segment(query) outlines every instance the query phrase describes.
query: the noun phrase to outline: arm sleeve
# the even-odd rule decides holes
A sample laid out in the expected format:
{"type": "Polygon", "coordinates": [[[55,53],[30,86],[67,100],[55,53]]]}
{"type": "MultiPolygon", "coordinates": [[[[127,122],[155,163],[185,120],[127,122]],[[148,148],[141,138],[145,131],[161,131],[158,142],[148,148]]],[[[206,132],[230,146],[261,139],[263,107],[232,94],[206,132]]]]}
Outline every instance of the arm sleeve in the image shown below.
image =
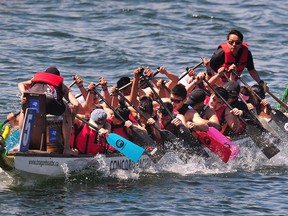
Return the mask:
{"type": "Polygon", "coordinates": [[[225,58],[224,57],[224,52],[222,48],[218,48],[214,53],[211,58],[210,61],[210,65],[212,69],[216,72],[217,72],[220,67],[224,62],[225,58]]]}
{"type": "Polygon", "coordinates": [[[252,54],[250,50],[248,50],[248,56],[247,63],[246,67],[248,71],[255,69],[254,64],[253,58],[252,54]]]}

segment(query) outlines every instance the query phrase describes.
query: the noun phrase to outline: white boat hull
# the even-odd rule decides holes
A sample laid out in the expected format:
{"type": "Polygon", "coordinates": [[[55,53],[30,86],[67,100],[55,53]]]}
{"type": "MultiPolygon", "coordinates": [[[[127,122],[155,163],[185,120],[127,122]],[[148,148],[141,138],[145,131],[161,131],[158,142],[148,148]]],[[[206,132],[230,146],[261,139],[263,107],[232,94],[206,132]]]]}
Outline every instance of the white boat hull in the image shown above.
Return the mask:
{"type": "Polygon", "coordinates": [[[150,167],[152,163],[150,159],[147,155],[143,155],[137,163],[135,163],[126,157],[119,154],[115,155],[108,156],[101,154],[102,155],[90,156],[89,155],[83,156],[65,156],[61,155],[41,154],[29,154],[17,153],[14,157],[14,168],[10,171],[15,172],[23,172],[29,174],[34,174],[46,176],[65,176],[76,173],[81,172],[92,167],[96,168],[104,167],[111,171],[119,169],[126,170],[131,170],[137,168],[144,169],[150,167]]]}

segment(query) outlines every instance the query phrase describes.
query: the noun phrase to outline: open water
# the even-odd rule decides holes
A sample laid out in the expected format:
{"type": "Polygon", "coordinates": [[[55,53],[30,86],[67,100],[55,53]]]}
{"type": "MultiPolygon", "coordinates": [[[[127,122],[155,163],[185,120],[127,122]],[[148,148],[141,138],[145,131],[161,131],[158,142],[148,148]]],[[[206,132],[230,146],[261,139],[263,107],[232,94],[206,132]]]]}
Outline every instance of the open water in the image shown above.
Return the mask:
{"type": "MultiPolygon", "coordinates": [[[[196,65],[202,56],[210,57],[216,49],[217,45],[225,40],[227,32],[232,28],[237,28],[242,31],[253,55],[256,68],[263,79],[269,84],[271,92],[280,97],[287,85],[288,76],[287,69],[288,20],[287,14],[288,4],[286,0],[269,1],[265,0],[237,1],[188,0],[170,1],[166,0],[152,1],[148,0],[110,1],[71,0],[49,1],[10,0],[0,2],[0,84],[0,118],[2,123],[7,113],[19,111],[19,94],[17,90],[17,83],[31,78],[36,71],[41,71],[53,65],[58,67],[68,86],[72,81],[72,75],[79,74],[83,77],[86,84],[92,81],[96,82],[100,76],[106,77],[110,85],[115,84],[118,78],[125,75],[132,76],[134,69],[140,66],[149,66],[154,69],[161,65],[179,75],[184,72],[186,67],[196,65]]],[[[270,160],[266,159],[257,148],[241,147],[241,154],[236,160],[225,164],[216,158],[209,164],[193,159],[186,164],[177,161],[161,168],[137,172],[102,173],[96,170],[76,177],[69,177],[58,179],[42,179],[14,180],[0,169],[0,215],[165,215],[287,215],[288,207],[288,171],[287,146],[281,146],[281,153],[270,160]]],[[[246,71],[243,77],[249,83],[254,84],[246,71]]],[[[268,97],[269,101],[275,106],[275,101],[268,97]]]]}

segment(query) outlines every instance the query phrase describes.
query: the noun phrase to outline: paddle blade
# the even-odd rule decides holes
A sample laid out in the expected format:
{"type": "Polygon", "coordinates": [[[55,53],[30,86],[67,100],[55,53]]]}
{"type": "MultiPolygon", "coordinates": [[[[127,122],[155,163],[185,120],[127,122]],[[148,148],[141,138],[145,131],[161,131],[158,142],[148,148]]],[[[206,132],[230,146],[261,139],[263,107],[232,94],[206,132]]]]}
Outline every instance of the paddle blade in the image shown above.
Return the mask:
{"type": "MultiPolygon", "coordinates": [[[[133,141],[134,142],[144,147],[145,149],[145,151],[149,158],[155,163],[156,163],[164,156],[165,152],[163,148],[160,148],[160,146],[155,146],[157,145],[155,142],[147,133],[140,129],[136,127],[133,127],[132,129],[133,141]]],[[[167,134],[166,134],[167,136],[169,135],[167,134]]],[[[172,135],[175,137],[173,134],[172,135]]]]}
{"type": "Polygon", "coordinates": [[[281,132],[285,134],[287,133],[286,129],[288,122],[288,118],[285,114],[278,110],[273,109],[272,111],[271,109],[272,118],[277,124],[281,130],[281,132]]]}
{"type": "Polygon", "coordinates": [[[273,143],[278,144],[282,141],[277,137],[265,130],[254,125],[247,124],[246,129],[247,134],[248,134],[253,141],[260,149],[265,155],[268,159],[272,158],[273,157],[281,151],[273,143]],[[266,134],[267,136],[264,135],[266,134]]]}
{"type": "Polygon", "coordinates": [[[107,142],[116,149],[135,163],[139,161],[140,158],[144,152],[144,148],[143,148],[124,138],[117,134],[113,133],[109,133],[106,138],[107,142]]]}
{"type": "Polygon", "coordinates": [[[6,152],[8,152],[14,148],[19,144],[20,136],[20,130],[18,129],[16,130],[8,136],[7,140],[5,142],[6,148],[6,152]]]}
{"type": "Polygon", "coordinates": [[[231,153],[231,152],[230,148],[224,145],[217,140],[216,139],[205,132],[200,131],[196,131],[196,133],[198,136],[198,138],[203,145],[205,146],[220,158],[223,162],[227,163],[230,157],[231,153]]]}
{"type": "Polygon", "coordinates": [[[167,130],[159,130],[161,135],[161,140],[162,138],[163,142],[172,142],[172,141],[177,139],[177,137],[171,132],[167,130]]]}
{"type": "Polygon", "coordinates": [[[230,159],[235,159],[235,157],[239,154],[240,150],[238,146],[237,146],[229,139],[218,130],[217,129],[213,127],[209,127],[207,131],[207,135],[208,135],[216,140],[223,145],[229,148],[231,151],[230,159]]]}
{"type": "Polygon", "coordinates": [[[154,140],[144,131],[132,125],[131,130],[132,128],[132,136],[133,142],[140,145],[145,148],[152,145],[154,142],[154,140]]]}
{"type": "Polygon", "coordinates": [[[194,137],[189,129],[183,125],[180,125],[179,128],[178,133],[177,135],[179,139],[183,141],[184,148],[191,149],[193,153],[194,153],[198,156],[208,158],[209,156],[209,155],[205,150],[201,143],[194,137]]]}
{"type": "Polygon", "coordinates": [[[1,122],[0,125],[0,134],[2,131],[2,129],[5,123],[6,122],[1,122]]]}

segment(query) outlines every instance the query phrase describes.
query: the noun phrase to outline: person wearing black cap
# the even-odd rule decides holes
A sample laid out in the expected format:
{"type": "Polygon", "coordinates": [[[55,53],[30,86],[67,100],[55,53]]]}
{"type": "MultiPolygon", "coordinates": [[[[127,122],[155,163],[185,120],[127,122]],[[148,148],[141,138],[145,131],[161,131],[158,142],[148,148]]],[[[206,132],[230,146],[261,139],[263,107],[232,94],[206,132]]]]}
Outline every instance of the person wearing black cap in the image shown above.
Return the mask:
{"type": "MultiPolygon", "coordinates": [[[[227,34],[227,38],[226,42],[219,45],[218,48],[211,58],[210,61],[210,66],[212,71],[217,72],[222,67],[226,69],[228,73],[227,72],[228,78],[235,79],[232,73],[228,72],[230,70],[236,70],[238,75],[241,76],[243,70],[246,68],[253,79],[258,83],[264,83],[260,78],[260,77],[254,66],[253,57],[248,47],[247,43],[243,42],[244,36],[239,30],[233,29],[227,34]]],[[[229,81],[223,76],[221,76],[223,82],[229,81]]]]}
{"type": "MultiPolygon", "coordinates": [[[[21,99],[22,104],[26,103],[26,98],[22,95],[27,91],[33,93],[44,93],[46,96],[46,114],[50,114],[59,116],[62,115],[63,117],[63,121],[62,126],[64,142],[64,147],[63,154],[76,154],[70,147],[70,140],[72,128],[72,121],[71,110],[69,106],[63,102],[63,97],[72,104],[72,113],[77,114],[79,107],[79,103],[73,94],[69,90],[67,86],[63,82],[63,77],[60,76],[59,70],[55,67],[48,67],[45,72],[37,72],[31,80],[26,81],[18,83],[18,91],[22,94],[21,99]]],[[[22,108],[19,118],[19,127],[21,131],[24,118],[24,111],[22,108]]]]}
{"type": "Polygon", "coordinates": [[[209,126],[214,127],[219,130],[221,129],[218,118],[215,111],[214,110],[210,108],[208,104],[204,104],[206,98],[206,94],[204,90],[199,88],[198,89],[194,89],[190,94],[186,102],[186,103],[199,113],[200,117],[205,120],[208,125],[209,126]]]}

